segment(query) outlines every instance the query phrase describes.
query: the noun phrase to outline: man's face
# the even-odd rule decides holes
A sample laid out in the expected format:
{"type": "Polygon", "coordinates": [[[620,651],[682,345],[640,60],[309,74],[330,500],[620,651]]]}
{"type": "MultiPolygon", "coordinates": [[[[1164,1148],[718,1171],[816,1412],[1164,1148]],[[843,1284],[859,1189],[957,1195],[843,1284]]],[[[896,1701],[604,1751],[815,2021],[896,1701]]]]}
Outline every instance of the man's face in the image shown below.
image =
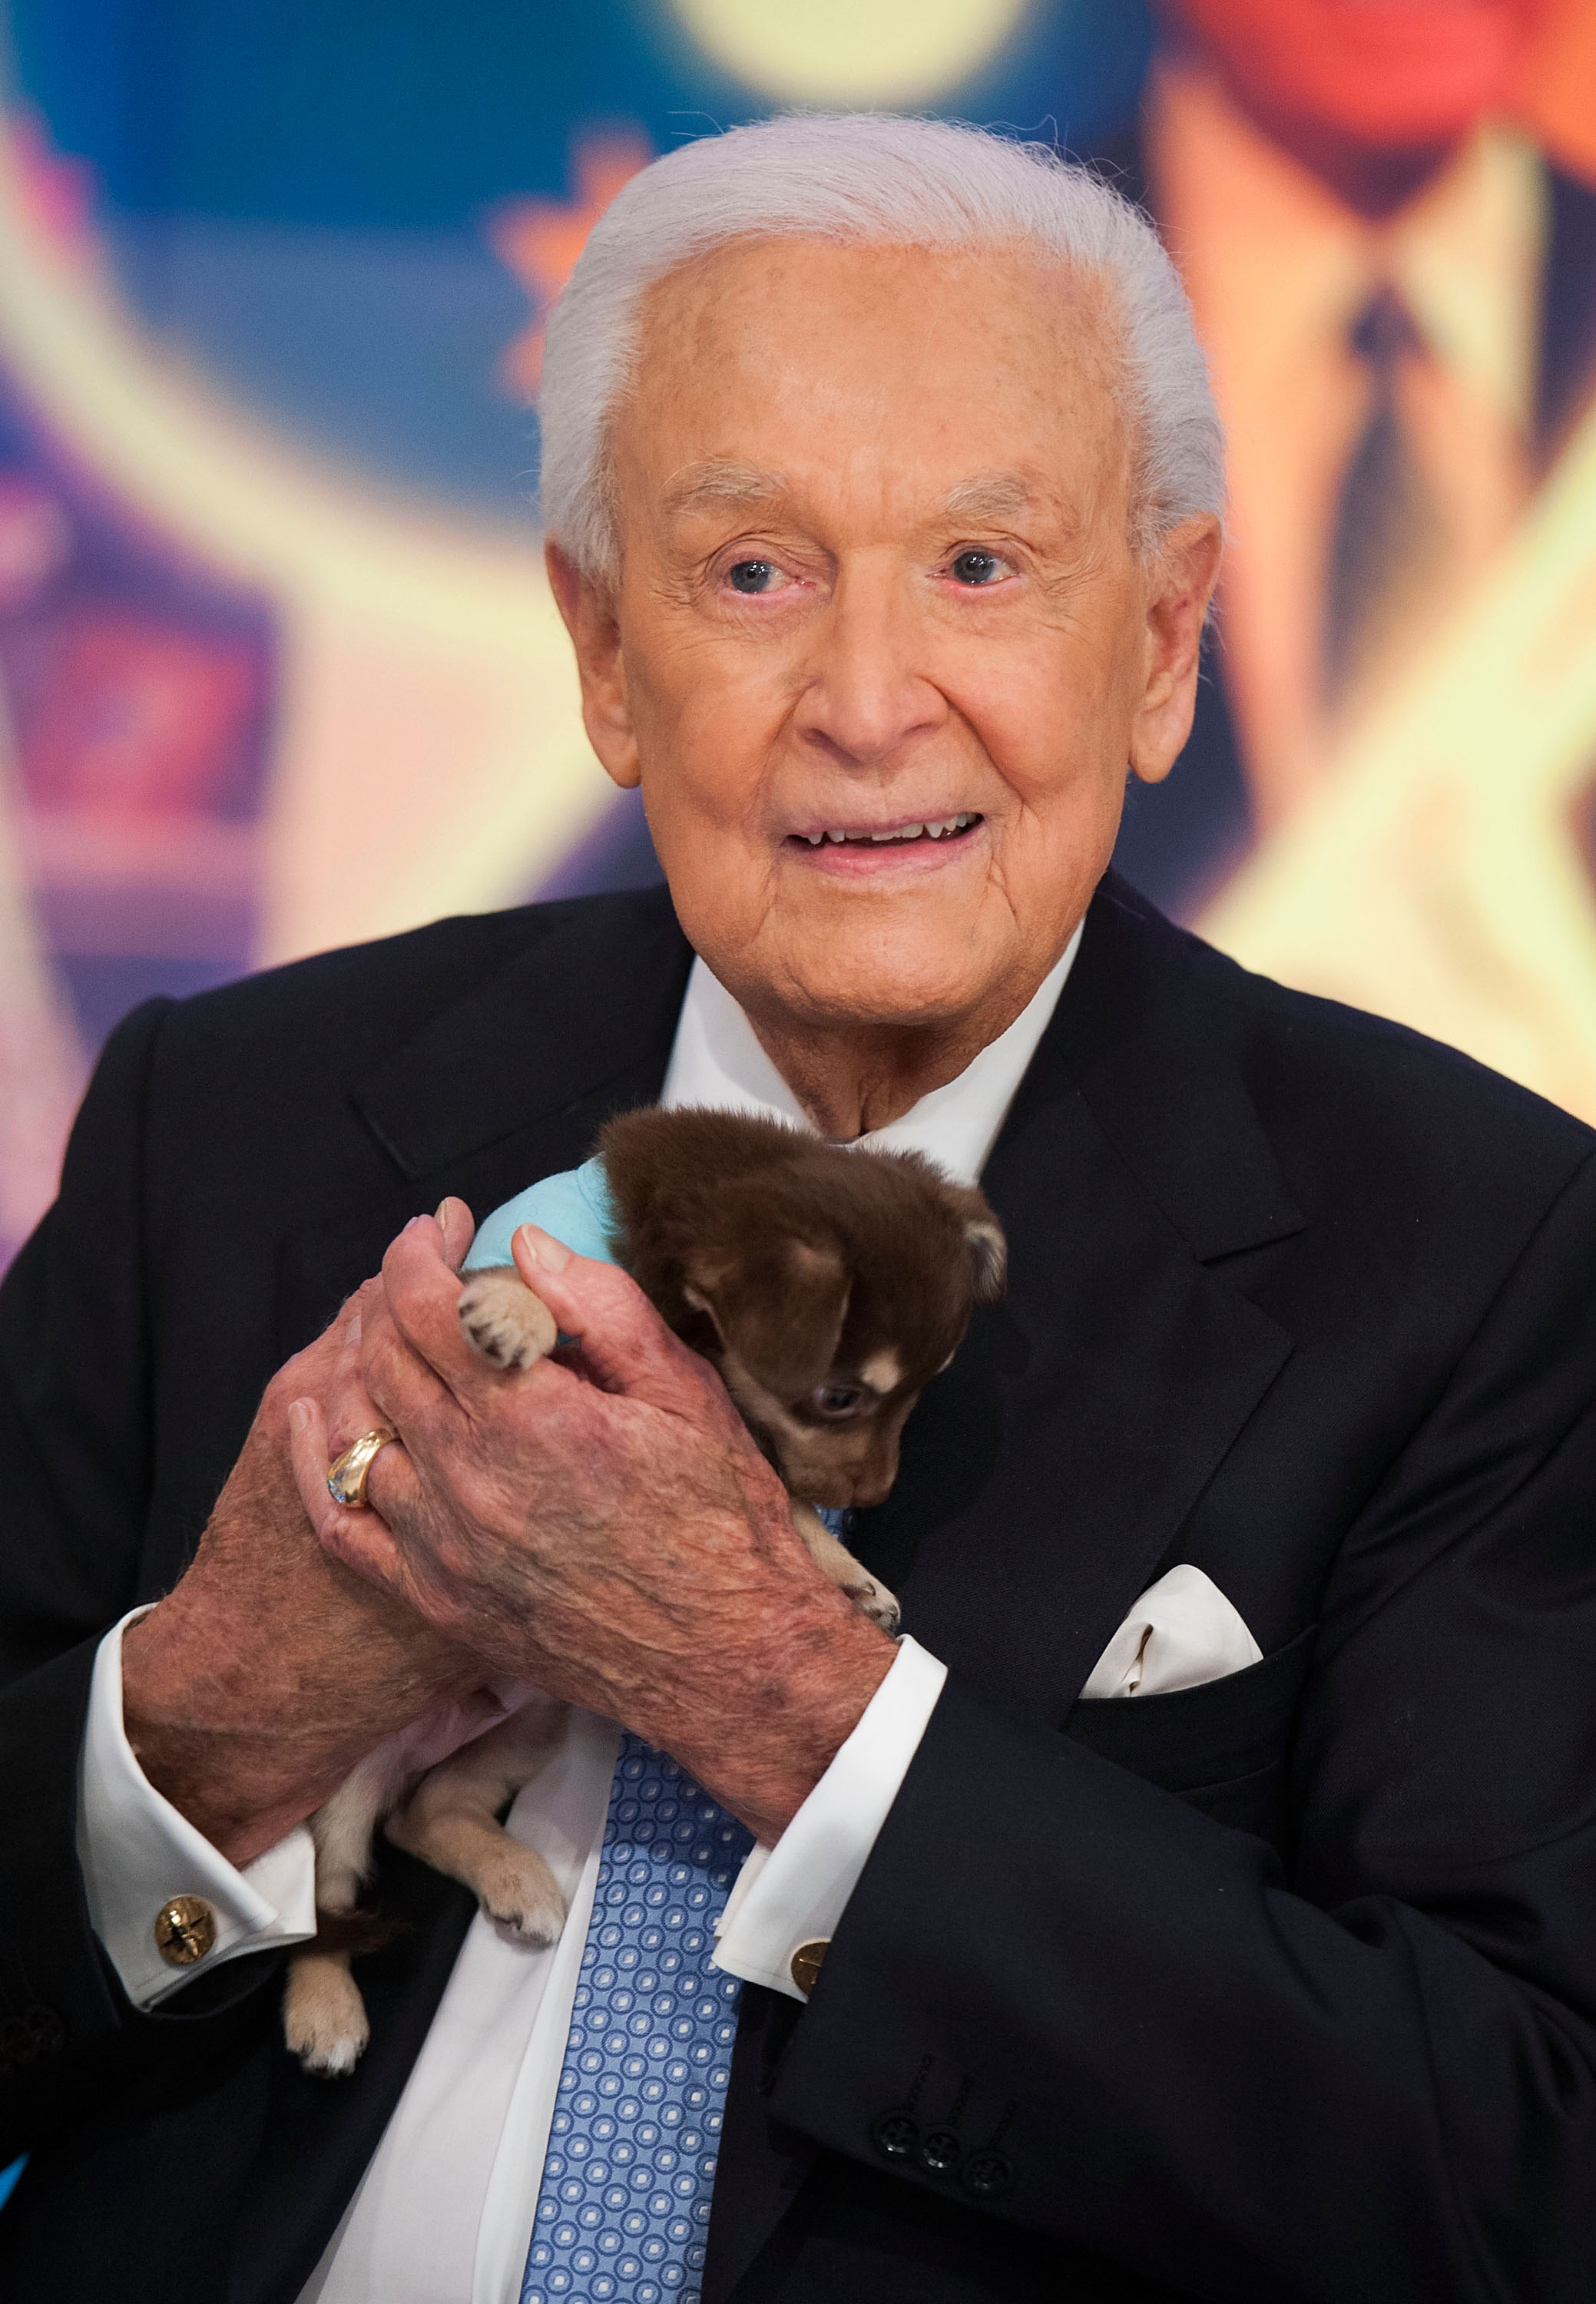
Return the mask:
{"type": "MultiPolygon", "coordinates": [[[[612,775],[641,785],[656,844],[687,936],[749,1012],[813,1024],[934,1027],[1017,1012],[1079,919],[1112,849],[1128,761],[1162,775],[1189,725],[1190,697],[1166,699],[1168,606],[1150,609],[1150,577],[1128,544],[1127,443],[1113,399],[1099,287],[1031,260],[765,241],[736,244],[661,283],[647,309],[641,378],[614,436],[623,568],[612,598],[552,565],[578,644],[590,732],[612,775]]],[[[1201,600],[1186,617],[1193,653],[1201,600]]]]}

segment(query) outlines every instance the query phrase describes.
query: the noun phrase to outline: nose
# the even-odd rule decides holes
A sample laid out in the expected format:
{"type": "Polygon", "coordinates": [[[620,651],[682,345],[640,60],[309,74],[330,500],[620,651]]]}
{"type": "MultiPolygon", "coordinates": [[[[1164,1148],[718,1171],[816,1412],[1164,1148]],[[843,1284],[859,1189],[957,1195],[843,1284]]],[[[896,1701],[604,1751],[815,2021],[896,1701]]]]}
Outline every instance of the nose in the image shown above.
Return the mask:
{"type": "Polygon", "coordinates": [[[911,741],[944,724],[950,707],[923,665],[924,635],[912,604],[889,570],[852,568],[841,573],[818,636],[817,652],[794,715],[795,730],[807,743],[845,767],[884,767],[911,741]]]}

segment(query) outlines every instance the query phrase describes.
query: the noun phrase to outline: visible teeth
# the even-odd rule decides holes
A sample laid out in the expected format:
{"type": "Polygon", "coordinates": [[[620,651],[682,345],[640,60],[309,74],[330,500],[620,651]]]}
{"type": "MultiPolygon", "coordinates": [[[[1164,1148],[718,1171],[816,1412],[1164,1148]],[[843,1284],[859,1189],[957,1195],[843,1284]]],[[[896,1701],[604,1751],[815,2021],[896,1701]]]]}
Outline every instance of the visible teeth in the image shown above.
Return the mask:
{"type": "Polygon", "coordinates": [[[818,846],[825,843],[836,844],[887,844],[910,842],[923,836],[937,839],[946,837],[968,827],[975,819],[973,814],[965,812],[946,819],[908,825],[892,831],[866,834],[850,834],[836,828],[802,835],[811,846],[818,846]]]}

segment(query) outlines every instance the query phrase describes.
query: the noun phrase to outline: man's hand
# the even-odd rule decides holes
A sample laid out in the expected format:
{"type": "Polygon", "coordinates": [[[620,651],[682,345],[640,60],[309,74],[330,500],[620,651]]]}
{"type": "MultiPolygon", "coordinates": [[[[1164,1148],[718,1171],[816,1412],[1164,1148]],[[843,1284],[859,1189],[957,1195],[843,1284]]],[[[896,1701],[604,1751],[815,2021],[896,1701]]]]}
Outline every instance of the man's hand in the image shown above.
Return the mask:
{"type": "Polygon", "coordinates": [[[530,1226],[515,1236],[515,1260],[577,1350],[521,1373],[501,1374],[469,1349],[455,1317],[460,1288],[435,1222],[422,1217],[408,1226],[385,1258],[382,1286],[364,1309],[360,1357],[367,1391],[403,1445],[382,1449],[370,1469],[366,1511],[336,1507],[324,1487],[330,1436],[311,1399],[294,1440],[301,1495],[327,1550],[496,1673],[515,1675],[617,1720],[669,1752],[765,1840],[777,1838],[851,1731],[892,1663],[895,1648],[818,1571],[794,1529],[785,1491],[744,1428],[712,1368],[672,1335],[632,1280],[615,1267],[580,1258],[530,1226]]]}
{"type": "MultiPolygon", "coordinates": [[[[382,1292],[374,1280],[348,1302],[331,1327],[275,1376],[188,1571],[171,1594],[123,1637],[124,1722],[146,1775],[233,1863],[246,1864],[320,1805],[363,1754],[444,1699],[470,1700],[485,1678],[481,1667],[393,1597],[352,1574],[320,1546],[299,1497],[289,1454],[289,1403],[309,1392],[325,1402],[342,1446],[382,1419],[366,1397],[358,1370],[361,1322],[382,1292]]],[[[437,1255],[463,1256],[472,1230],[466,1209],[450,1203],[450,1241],[431,1227],[437,1255]]]]}

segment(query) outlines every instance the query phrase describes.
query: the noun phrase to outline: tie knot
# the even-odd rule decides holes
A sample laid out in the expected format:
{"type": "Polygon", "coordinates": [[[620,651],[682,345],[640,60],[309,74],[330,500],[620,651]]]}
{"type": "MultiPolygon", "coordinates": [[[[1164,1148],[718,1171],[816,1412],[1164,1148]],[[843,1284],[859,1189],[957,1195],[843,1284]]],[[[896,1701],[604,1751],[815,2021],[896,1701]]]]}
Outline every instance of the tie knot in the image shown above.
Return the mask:
{"type": "Polygon", "coordinates": [[[1378,374],[1389,374],[1402,358],[1422,351],[1422,336],[1405,301],[1391,284],[1384,283],[1372,292],[1352,322],[1347,336],[1351,349],[1378,374]]]}

